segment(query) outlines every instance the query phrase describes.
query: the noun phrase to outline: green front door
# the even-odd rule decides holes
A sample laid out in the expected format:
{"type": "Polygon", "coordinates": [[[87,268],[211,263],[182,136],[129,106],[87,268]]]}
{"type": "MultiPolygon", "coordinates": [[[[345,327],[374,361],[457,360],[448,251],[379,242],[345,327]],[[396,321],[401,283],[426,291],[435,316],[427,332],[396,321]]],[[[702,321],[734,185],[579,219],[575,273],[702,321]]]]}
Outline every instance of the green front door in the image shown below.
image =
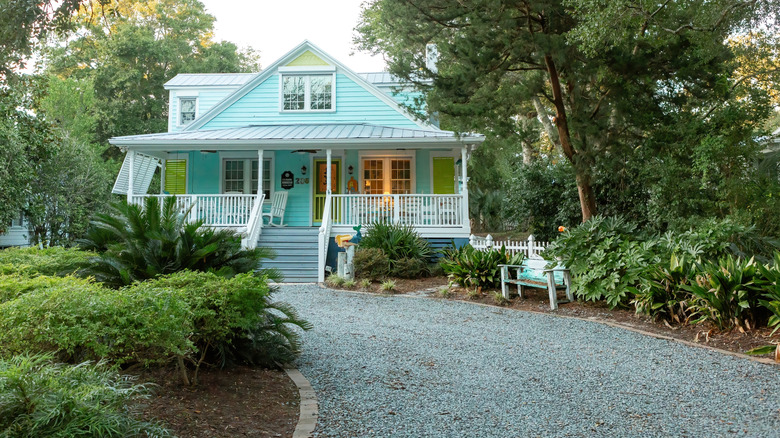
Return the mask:
{"type": "MultiPolygon", "coordinates": [[[[314,175],[313,212],[312,223],[321,223],[324,209],[327,192],[327,160],[323,159],[314,159],[314,175]]],[[[334,194],[339,194],[341,185],[340,164],[340,160],[334,160],[331,160],[331,192],[334,194]]]]}

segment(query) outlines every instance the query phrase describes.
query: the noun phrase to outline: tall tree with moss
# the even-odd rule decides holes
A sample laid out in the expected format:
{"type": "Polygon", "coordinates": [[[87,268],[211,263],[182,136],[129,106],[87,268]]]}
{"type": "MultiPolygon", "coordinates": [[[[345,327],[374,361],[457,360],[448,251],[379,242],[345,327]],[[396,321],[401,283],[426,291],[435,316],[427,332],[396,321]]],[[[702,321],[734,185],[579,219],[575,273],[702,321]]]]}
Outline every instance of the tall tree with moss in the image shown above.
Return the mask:
{"type": "Polygon", "coordinates": [[[745,87],[734,80],[734,53],[726,41],[729,36],[777,14],[778,4],[772,1],[697,0],[683,4],[677,2],[573,0],[509,1],[481,0],[379,0],[365,5],[355,41],[361,49],[387,55],[391,72],[425,89],[429,108],[449,116],[455,130],[477,129],[511,137],[518,129],[509,122],[533,105],[544,127],[574,169],[583,221],[598,213],[594,180],[599,173],[632,159],[635,150],[668,147],[669,134],[683,129],[675,143],[683,147],[701,137],[701,126],[731,110],[732,120],[749,132],[768,116],[767,103],[760,92],[742,94],[742,101],[735,98],[745,87]],[[433,72],[426,63],[425,47],[435,43],[439,53],[438,70],[433,72]],[[432,87],[424,82],[433,79],[432,87]]]}

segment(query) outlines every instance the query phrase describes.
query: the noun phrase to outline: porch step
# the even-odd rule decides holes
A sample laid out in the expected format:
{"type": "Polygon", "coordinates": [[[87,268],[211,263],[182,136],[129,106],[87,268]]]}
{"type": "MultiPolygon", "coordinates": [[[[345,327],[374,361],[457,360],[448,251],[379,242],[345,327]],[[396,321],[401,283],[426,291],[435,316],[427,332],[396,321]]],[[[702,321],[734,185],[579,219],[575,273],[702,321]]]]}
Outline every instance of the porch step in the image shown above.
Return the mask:
{"type": "Polygon", "coordinates": [[[318,237],[319,229],[315,227],[264,227],[258,239],[258,246],[271,248],[278,254],[274,260],[263,260],[263,268],[276,268],[283,274],[282,282],[316,282],[318,278],[318,237]]]}

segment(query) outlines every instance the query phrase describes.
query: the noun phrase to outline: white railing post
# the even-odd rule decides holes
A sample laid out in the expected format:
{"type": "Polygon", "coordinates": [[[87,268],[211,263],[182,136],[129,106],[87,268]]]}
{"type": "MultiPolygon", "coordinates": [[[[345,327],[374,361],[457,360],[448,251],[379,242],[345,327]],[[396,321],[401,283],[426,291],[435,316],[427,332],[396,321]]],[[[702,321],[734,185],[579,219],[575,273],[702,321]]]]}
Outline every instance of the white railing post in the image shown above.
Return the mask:
{"type": "Polygon", "coordinates": [[[469,239],[469,246],[470,244],[473,248],[475,246],[476,242],[475,236],[472,234],[470,234],[469,239]]]}
{"type": "Polygon", "coordinates": [[[162,196],[165,192],[166,169],[166,164],[167,160],[162,158],[161,163],[161,170],[160,187],[160,191],[159,192],[162,196]]]}
{"type": "Polygon", "coordinates": [[[327,254],[332,225],[331,216],[332,195],[328,193],[325,199],[325,203],[323,211],[323,216],[318,237],[318,247],[319,251],[318,258],[318,282],[323,283],[324,279],[327,254]]]}
{"type": "Polygon", "coordinates": [[[188,220],[190,223],[195,222],[198,218],[197,210],[198,206],[198,196],[196,195],[191,195],[190,198],[190,206],[188,220]]]}
{"type": "Polygon", "coordinates": [[[400,221],[400,199],[399,195],[395,194],[393,196],[393,223],[397,225],[400,221]]]}
{"type": "Polygon", "coordinates": [[[528,258],[532,257],[535,253],[534,242],[535,238],[531,233],[528,238],[528,249],[527,256],[528,258]]]}
{"type": "Polygon", "coordinates": [[[127,155],[128,153],[128,177],[127,200],[128,204],[132,202],[134,187],[134,168],[135,156],[136,152],[133,150],[128,150],[127,155]]]}
{"type": "MultiPolygon", "coordinates": [[[[326,192],[329,196],[332,192],[332,177],[331,173],[332,161],[332,150],[327,148],[326,153],[326,160],[327,164],[326,175],[326,192]]],[[[315,171],[316,173],[316,168],[315,171]]]]}
{"type": "Polygon", "coordinates": [[[462,190],[461,195],[463,228],[464,227],[470,230],[469,207],[468,180],[467,169],[467,147],[463,147],[461,150],[462,172],[462,185],[461,183],[462,190]]]}
{"type": "Polygon", "coordinates": [[[493,239],[492,235],[488,234],[488,235],[486,238],[486,244],[487,248],[485,249],[492,249],[493,245],[493,239]]]}

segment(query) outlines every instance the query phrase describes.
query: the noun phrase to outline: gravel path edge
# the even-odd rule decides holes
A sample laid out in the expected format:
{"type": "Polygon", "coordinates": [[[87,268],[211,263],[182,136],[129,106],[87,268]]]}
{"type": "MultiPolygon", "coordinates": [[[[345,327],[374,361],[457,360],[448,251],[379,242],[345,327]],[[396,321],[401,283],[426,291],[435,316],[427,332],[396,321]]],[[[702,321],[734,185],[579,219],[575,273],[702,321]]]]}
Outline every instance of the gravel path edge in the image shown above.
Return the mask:
{"type": "MultiPolygon", "coordinates": [[[[529,310],[517,309],[467,301],[463,300],[453,300],[466,304],[491,308],[499,308],[512,311],[529,313],[554,317],[568,319],[597,323],[634,332],[640,334],[660,339],[676,342],[687,346],[699,348],[772,366],[780,367],[780,363],[768,358],[758,357],[715,347],[644,330],[619,323],[595,318],[588,318],[529,310]]],[[[384,295],[368,292],[357,291],[338,289],[332,289],[321,283],[316,283],[316,285],[323,289],[333,291],[363,295],[401,297],[419,299],[425,299],[444,300],[444,298],[439,298],[426,296],[403,294],[388,294],[384,295]]]]}
{"type": "Polygon", "coordinates": [[[316,394],[307,378],[296,368],[288,368],[284,370],[297,387],[300,395],[300,410],[298,422],[292,436],[294,438],[310,438],[317,424],[318,414],[318,402],[316,394]]]}

